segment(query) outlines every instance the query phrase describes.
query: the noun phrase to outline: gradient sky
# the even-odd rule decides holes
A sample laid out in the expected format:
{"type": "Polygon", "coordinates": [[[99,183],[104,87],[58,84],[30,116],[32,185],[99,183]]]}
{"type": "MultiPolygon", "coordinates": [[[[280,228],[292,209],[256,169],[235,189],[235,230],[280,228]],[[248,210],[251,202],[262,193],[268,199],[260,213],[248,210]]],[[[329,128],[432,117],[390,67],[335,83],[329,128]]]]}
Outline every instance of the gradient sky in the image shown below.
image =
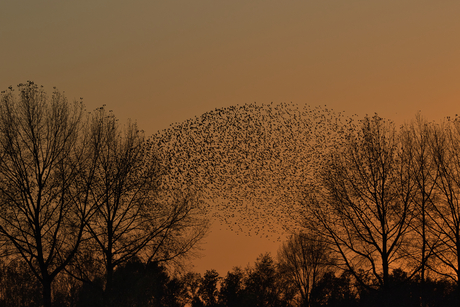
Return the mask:
{"type": "MultiPolygon", "coordinates": [[[[425,117],[436,120],[459,113],[460,85],[460,0],[431,1],[385,0],[243,0],[156,0],[152,1],[90,0],[69,1],[1,0],[0,5],[0,90],[30,80],[43,85],[51,92],[54,85],[65,92],[70,100],[82,97],[89,111],[104,104],[122,120],[135,119],[147,135],[215,108],[247,103],[292,102],[300,104],[324,105],[347,114],[377,114],[401,122],[412,119],[419,109],[425,117]]],[[[223,275],[235,265],[245,266],[253,262],[259,253],[267,251],[275,252],[279,243],[232,233],[216,225],[203,246],[203,258],[194,261],[196,271],[203,273],[207,269],[216,269],[223,275]]]]}

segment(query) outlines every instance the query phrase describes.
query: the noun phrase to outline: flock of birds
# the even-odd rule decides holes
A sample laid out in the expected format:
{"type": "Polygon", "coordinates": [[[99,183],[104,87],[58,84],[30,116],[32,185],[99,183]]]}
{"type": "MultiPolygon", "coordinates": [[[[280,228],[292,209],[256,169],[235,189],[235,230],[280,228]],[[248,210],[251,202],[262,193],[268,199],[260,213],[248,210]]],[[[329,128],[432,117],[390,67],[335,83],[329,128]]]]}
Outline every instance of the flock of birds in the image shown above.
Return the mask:
{"type": "Polygon", "coordinates": [[[251,103],[240,106],[233,106],[214,110],[183,122],[173,124],[167,129],[158,132],[148,139],[149,150],[163,161],[168,170],[164,180],[164,188],[181,190],[198,195],[206,212],[234,231],[271,238],[301,222],[300,215],[304,187],[314,179],[316,167],[320,167],[322,157],[332,148],[339,146],[341,135],[351,119],[324,107],[300,106],[292,103],[268,104],[251,103]]]}

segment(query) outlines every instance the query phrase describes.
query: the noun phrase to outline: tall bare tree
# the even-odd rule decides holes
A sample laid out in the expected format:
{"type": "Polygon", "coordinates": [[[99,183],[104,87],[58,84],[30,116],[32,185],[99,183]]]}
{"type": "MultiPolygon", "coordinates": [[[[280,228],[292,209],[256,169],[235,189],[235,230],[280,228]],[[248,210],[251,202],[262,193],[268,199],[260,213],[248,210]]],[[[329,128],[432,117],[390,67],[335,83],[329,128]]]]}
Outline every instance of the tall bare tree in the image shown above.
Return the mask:
{"type": "Polygon", "coordinates": [[[427,277],[427,273],[433,264],[435,248],[437,244],[436,236],[433,232],[433,211],[435,203],[438,201],[437,184],[439,173],[433,153],[433,137],[435,130],[435,125],[424,119],[418,114],[415,120],[403,127],[400,132],[401,141],[405,143],[405,147],[412,149],[412,160],[411,164],[413,171],[412,177],[415,183],[416,191],[413,200],[415,208],[415,217],[411,226],[412,230],[412,239],[409,248],[407,263],[414,267],[413,274],[419,274],[421,282],[424,283],[427,277]]]}
{"type": "Polygon", "coordinates": [[[438,261],[436,268],[438,273],[452,278],[457,284],[460,292],[460,188],[460,121],[458,117],[447,121],[437,127],[433,135],[433,154],[439,176],[437,182],[438,199],[433,207],[432,219],[433,223],[432,230],[439,241],[437,246],[435,255],[438,261]]]}
{"type": "Polygon", "coordinates": [[[69,264],[76,252],[83,238],[84,230],[92,211],[88,199],[88,190],[84,187],[91,182],[91,169],[86,172],[85,184],[81,180],[82,176],[77,170],[85,168],[89,157],[85,144],[86,140],[82,130],[85,120],[82,102],[69,103],[62,93],[55,90],[50,98],[40,86],[30,82],[18,85],[17,93],[12,87],[1,93],[0,112],[0,235],[3,241],[4,252],[11,256],[23,258],[42,285],[44,306],[51,306],[51,285],[56,276],[69,264]]]}
{"type": "Polygon", "coordinates": [[[350,133],[344,136],[346,141],[343,147],[330,155],[319,175],[320,183],[309,192],[305,204],[309,210],[312,231],[317,231],[325,236],[329,245],[336,252],[337,264],[350,271],[362,284],[366,285],[359,272],[362,270],[374,278],[383,289],[389,289],[389,276],[391,265],[404,255],[406,239],[413,216],[413,201],[415,186],[411,173],[411,148],[401,143],[394,125],[375,115],[374,117],[366,117],[356,129],[350,129],[350,133]]]}
{"type": "Polygon", "coordinates": [[[305,233],[301,232],[292,234],[290,238],[284,243],[278,251],[278,262],[280,272],[291,282],[295,284],[300,294],[300,305],[308,307],[311,303],[311,293],[316,284],[327,271],[331,269],[333,262],[330,257],[329,252],[324,240],[320,237],[305,233]]]}
{"type": "MultiPolygon", "coordinates": [[[[92,113],[89,134],[91,138],[90,151],[98,153],[95,165],[95,178],[90,187],[90,199],[97,209],[93,217],[86,225],[85,231],[90,239],[86,243],[81,255],[87,252],[92,253],[92,261],[100,262],[105,282],[103,290],[106,306],[115,304],[111,300],[113,273],[116,268],[136,256],[147,262],[156,261],[171,261],[187,255],[196,245],[206,232],[207,222],[201,211],[199,202],[185,192],[165,190],[162,181],[162,165],[150,149],[144,139],[143,132],[139,131],[135,123],[129,122],[124,126],[119,125],[113,113],[101,108],[92,113]]],[[[89,273],[76,261],[73,273],[81,279],[88,281],[89,273]]]]}

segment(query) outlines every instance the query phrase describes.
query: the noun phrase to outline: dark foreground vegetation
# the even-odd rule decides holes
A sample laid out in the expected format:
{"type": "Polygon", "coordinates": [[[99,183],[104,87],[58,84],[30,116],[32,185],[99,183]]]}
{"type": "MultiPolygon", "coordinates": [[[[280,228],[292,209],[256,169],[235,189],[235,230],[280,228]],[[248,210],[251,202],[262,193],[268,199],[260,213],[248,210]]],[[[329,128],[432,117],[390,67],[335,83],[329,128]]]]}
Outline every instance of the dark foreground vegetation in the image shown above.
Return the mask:
{"type": "MultiPolygon", "coordinates": [[[[114,115],[103,107],[87,113],[81,101],[71,103],[56,89],[49,98],[42,88],[30,81],[0,93],[0,306],[360,306],[460,306],[460,117],[448,118],[441,123],[429,122],[420,117],[400,127],[376,115],[358,120],[340,117],[324,108],[307,112],[283,109],[287,104],[276,106],[246,106],[241,109],[217,110],[146,140],[134,122],[120,124],[114,115]],[[280,214],[291,236],[281,247],[275,260],[266,254],[259,257],[253,266],[235,269],[222,278],[213,269],[202,275],[184,272],[183,265],[207,232],[209,205],[204,200],[213,188],[241,192],[259,198],[264,204],[257,209],[275,218],[280,214]],[[275,204],[266,201],[266,195],[280,201],[275,204]]],[[[229,197],[222,216],[256,223],[257,216],[245,215],[235,198],[229,197]]]]}
{"type": "MultiPolygon", "coordinates": [[[[222,277],[214,270],[209,270],[203,275],[190,272],[172,277],[165,268],[155,263],[145,264],[136,257],[115,270],[113,277],[113,290],[112,297],[116,306],[125,307],[137,306],[166,307],[193,306],[233,307],[270,306],[276,307],[301,306],[361,307],[374,306],[458,306],[456,302],[456,285],[447,279],[428,279],[423,283],[418,278],[410,279],[406,272],[399,269],[393,271],[390,278],[394,287],[388,291],[381,289],[369,290],[359,285],[349,272],[336,272],[327,269],[318,279],[309,294],[309,303],[303,298],[293,277],[285,272],[285,268],[268,254],[262,254],[253,265],[243,269],[237,267],[222,277]]],[[[1,264],[0,306],[10,307],[17,306],[42,307],[40,285],[23,262],[14,261],[8,264],[1,264]]],[[[104,294],[92,284],[79,282],[63,273],[53,287],[54,306],[96,307],[104,305],[104,294]]],[[[101,278],[97,283],[104,283],[101,278]]]]}

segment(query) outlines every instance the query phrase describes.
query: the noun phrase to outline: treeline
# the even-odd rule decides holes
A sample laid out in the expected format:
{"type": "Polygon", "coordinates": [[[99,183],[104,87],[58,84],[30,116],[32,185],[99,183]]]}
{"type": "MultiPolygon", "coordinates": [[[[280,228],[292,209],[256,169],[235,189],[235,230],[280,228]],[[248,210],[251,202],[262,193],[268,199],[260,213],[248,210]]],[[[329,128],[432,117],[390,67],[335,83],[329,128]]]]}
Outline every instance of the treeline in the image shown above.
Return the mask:
{"type": "MultiPolygon", "coordinates": [[[[262,306],[285,307],[304,306],[317,307],[321,306],[348,307],[413,306],[457,306],[455,284],[444,278],[434,280],[428,279],[422,284],[418,278],[411,279],[408,274],[400,269],[393,270],[390,275],[390,279],[394,286],[391,291],[383,291],[377,288],[372,290],[360,284],[349,271],[339,271],[331,267],[319,274],[309,293],[308,298],[303,296],[301,288],[297,281],[297,277],[287,272],[282,260],[276,262],[268,253],[259,256],[254,265],[245,269],[235,268],[224,277],[220,277],[215,270],[207,271],[203,277],[198,277],[191,307],[213,306],[217,307],[240,306],[262,306]]],[[[378,285],[378,282],[369,280],[370,284],[378,285]]]]}
{"type": "MultiPolygon", "coordinates": [[[[113,292],[111,296],[115,306],[183,306],[187,299],[182,280],[175,278],[170,278],[165,268],[157,263],[151,262],[147,264],[135,257],[115,269],[112,282],[113,292]]],[[[33,274],[25,263],[19,259],[6,263],[2,263],[0,269],[0,306],[10,307],[17,306],[37,307],[43,305],[42,298],[41,284],[33,274]]],[[[68,274],[60,274],[55,281],[52,292],[53,300],[53,306],[64,307],[104,306],[106,298],[103,289],[104,280],[103,276],[89,283],[78,280],[68,274]]]]}
{"type": "MultiPolygon", "coordinates": [[[[394,287],[390,292],[384,292],[380,289],[370,290],[358,283],[350,272],[339,271],[332,266],[323,269],[317,277],[307,299],[303,294],[295,275],[283,259],[281,248],[276,261],[269,253],[261,254],[254,264],[245,268],[236,267],[224,276],[220,276],[216,270],[207,270],[204,275],[191,272],[172,276],[167,269],[157,263],[144,263],[138,258],[134,258],[116,269],[113,276],[113,298],[119,307],[143,306],[160,307],[238,307],[266,306],[277,307],[293,307],[297,306],[326,307],[419,306],[456,306],[456,284],[447,279],[428,279],[422,284],[419,278],[412,278],[401,269],[394,269],[389,277],[394,287]]],[[[2,263],[0,267],[0,306],[5,307],[21,306],[34,307],[42,306],[40,284],[32,274],[25,263],[16,260],[7,264],[2,263]]],[[[95,307],[104,305],[104,293],[93,284],[81,282],[65,274],[61,274],[53,288],[54,307],[95,307]]],[[[103,283],[103,279],[98,279],[98,283],[103,283]]],[[[375,280],[369,283],[378,285],[375,280]]]]}

